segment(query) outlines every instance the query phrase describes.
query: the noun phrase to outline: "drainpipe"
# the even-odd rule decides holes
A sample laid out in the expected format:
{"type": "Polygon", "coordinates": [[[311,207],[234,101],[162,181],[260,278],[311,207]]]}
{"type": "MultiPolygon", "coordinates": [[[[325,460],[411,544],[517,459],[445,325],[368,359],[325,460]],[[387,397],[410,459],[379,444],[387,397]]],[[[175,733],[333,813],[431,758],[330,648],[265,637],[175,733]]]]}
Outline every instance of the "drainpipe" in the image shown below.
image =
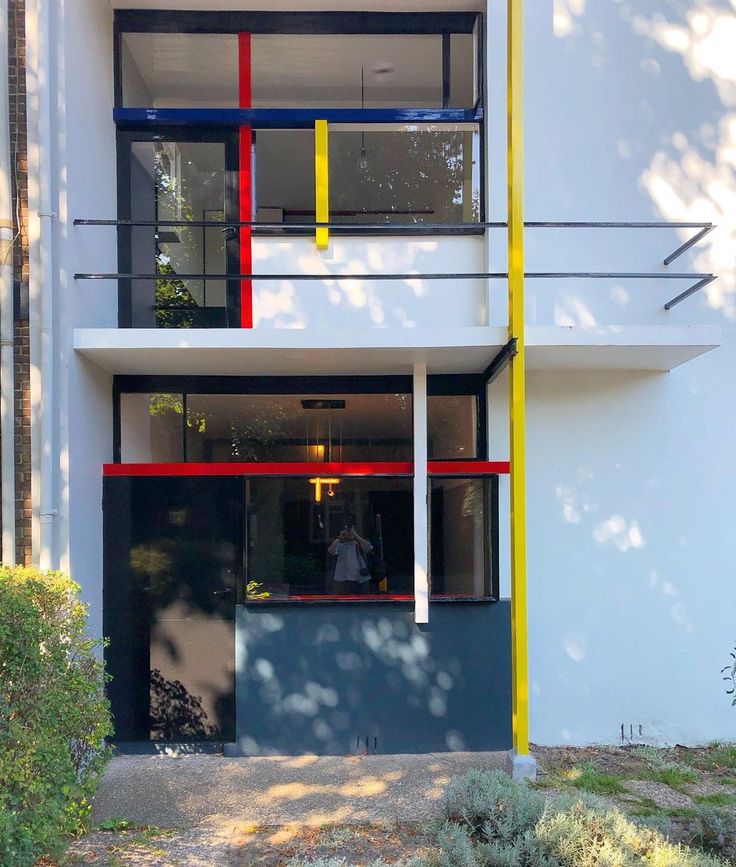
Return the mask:
{"type": "Polygon", "coordinates": [[[53,312],[54,280],[53,253],[53,224],[56,214],[52,211],[51,166],[52,143],[51,84],[51,0],[37,0],[33,3],[35,14],[36,63],[35,80],[37,100],[38,244],[37,258],[38,266],[36,293],[37,308],[34,312],[40,322],[40,376],[38,402],[40,413],[40,441],[38,450],[40,469],[39,549],[38,564],[41,569],[51,569],[54,565],[54,519],[57,513],[54,507],[54,412],[55,400],[53,312]]]}
{"type": "Polygon", "coordinates": [[[14,350],[13,263],[12,253],[13,237],[9,102],[8,9],[8,0],[0,0],[0,438],[0,476],[1,502],[0,517],[2,529],[2,562],[12,566],[15,562],[15,468],[14,445],[15,438],[14,421],[14,350]]]}

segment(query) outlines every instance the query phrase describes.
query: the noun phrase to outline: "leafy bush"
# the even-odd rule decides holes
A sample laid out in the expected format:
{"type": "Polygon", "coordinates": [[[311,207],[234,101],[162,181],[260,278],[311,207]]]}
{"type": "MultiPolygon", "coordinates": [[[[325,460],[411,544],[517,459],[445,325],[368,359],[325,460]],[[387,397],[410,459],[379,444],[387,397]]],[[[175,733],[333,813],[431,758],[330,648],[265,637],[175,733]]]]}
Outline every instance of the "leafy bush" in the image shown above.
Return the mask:
{"type": "Polygon", "coordinates": [[[486,771],[474,769],[463,777],[452,779],[446,791],[446,814],[448,819],[465,825],[473,833],[484,839],[511,840],[534,826],[544,811],[545,799],[541,793],[516,783],[502,771],[486,771]]]}
{"type": "Polygon", "coordinates": [[[87,822],[91,808],[90,800],[106,757],[104,738],[111,733],[109,706],[104,694],[104,677],[98,642],[85,637],[87,607],[78,600],[79,587],[62,573],[0,566],[0,782],[0,863],[6,867],[33,865],[39,855],[59,851],[66,835],[80,831],[87,822]]]}
{"type": "Polygon", "coordinates": [[[447,816],[451,821],[438,839],[443,855],[436,865],[444,867],[588,867],[633,867],[644,863],[658,867],[714,867],[725,863],[710,855],[692,851],[669,841],[654,829],[635,824],[620,812],[591,795],[584,794],[564,796],[545,803],[543,796],[498,772],[473,771],[465,777],[451,782],[447,794],[447,816]]]}
{"type": "Polygon", "coordinates": [[[691,840],[706,851],[721,854],[731,859],[736,858],[736,817],[729,811],[708,806],[703,806],[696,809],[691,815],[681,822],[685,837],[691,840]]]}
{"type": "Polygon", "coordinates": [[[473,842],[470,831],[463,825],[453,822],[447,822],[441,828],[438,834],[437,841],[440,848],[440,853],[435,863],[437,867],[476,867],[477,862],[473,842]]]}

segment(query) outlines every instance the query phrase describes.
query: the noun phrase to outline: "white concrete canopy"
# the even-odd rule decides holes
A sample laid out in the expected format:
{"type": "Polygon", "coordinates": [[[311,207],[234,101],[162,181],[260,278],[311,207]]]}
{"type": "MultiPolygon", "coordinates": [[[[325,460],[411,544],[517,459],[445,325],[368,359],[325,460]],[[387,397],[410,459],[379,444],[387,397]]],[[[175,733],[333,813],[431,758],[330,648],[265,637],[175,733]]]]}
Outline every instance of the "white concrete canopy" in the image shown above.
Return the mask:
{"type": "MultiPolygon", "coordinates": [[[[75,329],[74,350],[103,369],[114,374],[220,375],[259,374],[376,374],[411,373],[415,363],[426,363],[428,373],[481,373],[508,339],[506,327],[369,329],[340,331],[293,329],[75,329]]],[[[670,370],[720,345],[720,328],[713,326],[618,326],[598,327],[562,326],[533,326],[526,329],[527,364],[530,369],[591,369],[670,370]]]]}

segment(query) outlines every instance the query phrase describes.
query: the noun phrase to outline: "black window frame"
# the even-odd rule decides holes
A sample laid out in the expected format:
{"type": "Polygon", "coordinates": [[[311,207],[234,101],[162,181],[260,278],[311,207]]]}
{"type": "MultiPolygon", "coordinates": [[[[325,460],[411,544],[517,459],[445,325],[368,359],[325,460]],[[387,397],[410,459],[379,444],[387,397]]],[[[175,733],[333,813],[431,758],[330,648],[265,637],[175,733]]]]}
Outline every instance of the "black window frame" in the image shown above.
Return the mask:
{"type": "Polygon", "coordinates": [[[257,12],[253,11],[219,12],[156,10],[115,10],[113,28],[114,107],[123,107],[122,80],[122,38],[124,33],[236,34],[243,32],[254,34],[289,35],[437,35],[443,36],[443,108],[448,107],[450,88],[449,73],[449,41],[452,34],[472,34],[478,24],[476,102],[473,109],[485,107],[484,66],[484,16],[482,12],[277,12],[257,12]]]}
{"type": "MultiPolygon", "coordinates": [[[[486,138],[485,121],[487,100],[485,82],[485,15],[475,11],[453,12],[213,12],[160,10],[115,10],[113,28],[114,115],[124,112],[122,86],[122,39],[124,33],[236,34],[242,32],[254,34],[391,35],[441,35],[443,40],[442,53],[442,71],[443,109],[427,109],[427,120],[415,119],[411,123],[442,123],[442,112],[452,112],[448,105],[450,92],[450,38],[452,34],[473,34],[477,27],[476,64],[476,102],[472,109],[478,128],[479,192],[479,223],[486,221],[486,138]]],[[[397,236],[413,234],[411,224],[390,225],[390,230],[362,229],[359,223],[329,230],[336,235],[386,235],[397,236]]],[[[435,235],[484,235],[487,227],[470,222],[466,226],[435,230],[435,235]]],[[[287,227],[274,230],[253,228],[259,235],[310,234],[313,230],[287,227]]],[[[371,111],[350,110],[356,116],[365,115],[365,122],[377,122],[371,111]]],[[[279,129],[304,128],[304,118],[287,125],[279,123],[279,129]]],[[[157,133],[167,135],[177,127],[161,123],[157,133]]],[[[130,124],[116,116],[118,130],[130,124]]],[[[259,122],[252,123],[254,133],[259,129],[259,122]]],[[[150,112],[154,117],[146,126],[155,124],[155,112],[150,112]]],[[[270,109],[262,109],[263,115],[267,115],[270,109]]]]}
{"type": "Polygon", "coordinates": [[[427,531],[429,543],[428,569],[429,597],[430,602],[440,603],[485,602],[497,602],[500,597],[500,566],[499,562],[500,542],[499,497],[499,476],[495,474],[483,475],[475,473],[449,474],[438,473],[429,476],[427,486],[428,510],[428,524],[427,531]],[[465,595],[459,594],[444,596],[434,596],[432,588],[432,483],[436,481],[460,479],[477,480],[488,480],[488,485],[485,494],[484,508],[487,516],[486,520],[487,534],[484,540],[486,555],[486,562],[490,561],[490,567],[487,578],[487,593],[481,596],[470,594],[465,595]]]}
{"type": "MultiPolygon", "coordinates": [[[[118,189],[117,196],[117,219],[124,222],[132,220],[131,169],[132,146],[136,142],[175,141],[184,142],[223,143],[225,152],[225,221],[238,221],[239,186],[237,128],[192,126],[188,127],[170,127],[119,128],[116,132],[117,170],[118,189]]],[[[132,313],[132,279],[120,278],[118,282],[118,328],[133,328],[132,313]]],[[[132,244],[133,228],[129,225],[118,225],[118,272],[122,274],[132,274],[132,244]]],[[[227,328],[240,327],[240,280],[227,280],[226,292],[227,328]]],[[[226,237],[226,273],[236,275],[240,273],[239,241],[237,232],[226,237]]]]}
{"type": "MultiPolygon", "coordinates": [[[[161,393],[182,394],[185,402],[189,393],[206,394],[254,395],[275,394],[289,395],[298,394],[348,394],[413,393],[413,384],[411,375],[260,376],[149,375],[114,375],[112,386],[113,432],[113,463],[121,463],[121,393],[161,393]]],[[[427,396],[470,395],[476,397],[476,456],[472,457],[437,459],[450,463],[454,461],[485,460],[487,451],[487,391],[485,382],[479,374],[435,374],[427,377],[427,396]]]]}

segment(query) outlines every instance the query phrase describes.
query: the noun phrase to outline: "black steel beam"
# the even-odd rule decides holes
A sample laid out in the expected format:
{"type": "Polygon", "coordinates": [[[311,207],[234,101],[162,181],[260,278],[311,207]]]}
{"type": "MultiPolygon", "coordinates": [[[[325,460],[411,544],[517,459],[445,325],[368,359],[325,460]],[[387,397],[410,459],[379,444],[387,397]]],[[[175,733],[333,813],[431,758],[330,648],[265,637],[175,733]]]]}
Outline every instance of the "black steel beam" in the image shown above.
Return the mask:
{"type": "Polygon", "coordinates": [[[716,279],[716,275],[705,275],[688,289],[669,301],[664,306],[664,310],[669,310],[712,282],[716,279]]]}
{"type": "Polygon", "coordinates": [[[505,368],[511,359],[518,354],[517,345],[517,338],[515,337],[510,339],[507,343],[497,354],[481,375],[482,379],[486,385],[492,383],[505,368]]]}
{"type": "Polygon", "coordinates": [[[716,227],[712,225],[708,225],[703,228],[695,235],[676,249],[676,250],[663,260],[665,265],[668,265],[696,244],[716,227]]]}

